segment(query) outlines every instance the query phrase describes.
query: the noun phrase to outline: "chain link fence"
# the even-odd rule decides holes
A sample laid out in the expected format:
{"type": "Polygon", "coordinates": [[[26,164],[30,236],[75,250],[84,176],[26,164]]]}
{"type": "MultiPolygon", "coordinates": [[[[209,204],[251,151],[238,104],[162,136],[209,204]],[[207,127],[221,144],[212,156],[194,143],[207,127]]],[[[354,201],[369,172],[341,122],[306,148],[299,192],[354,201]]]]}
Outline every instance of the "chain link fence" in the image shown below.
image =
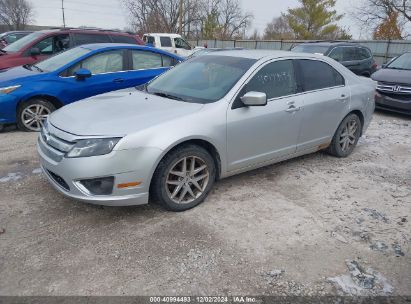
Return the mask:
{"type": "MultiPolygon", "coordinates": [[[[234,47],[249,49],[287,50],[289,50],[298,44],[311,41],[295,40],[192,40],[191,45],[203,47],[202,46],[206,45],[210,48],[236,48],[234,47]]],[[[367,47],[371,50],[377,63],[381,65],[393,58],[405,52],[410,51],[411,53],[411,41],[403,40],[354,40],[346,42],[358,43],[367,47]]]]}

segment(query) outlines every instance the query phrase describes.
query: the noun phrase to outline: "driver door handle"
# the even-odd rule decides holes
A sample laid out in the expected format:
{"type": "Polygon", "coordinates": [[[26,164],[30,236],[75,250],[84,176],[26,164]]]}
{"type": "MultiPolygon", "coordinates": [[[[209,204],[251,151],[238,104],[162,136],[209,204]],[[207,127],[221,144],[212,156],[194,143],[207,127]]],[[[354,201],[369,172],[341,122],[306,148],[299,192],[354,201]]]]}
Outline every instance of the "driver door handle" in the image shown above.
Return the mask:
{"type": "Polygon", "coordinates": [[[120,83],[124,82],[124,79],[122,78],[117,78],[112,81],[115,83],[120,83]]]}

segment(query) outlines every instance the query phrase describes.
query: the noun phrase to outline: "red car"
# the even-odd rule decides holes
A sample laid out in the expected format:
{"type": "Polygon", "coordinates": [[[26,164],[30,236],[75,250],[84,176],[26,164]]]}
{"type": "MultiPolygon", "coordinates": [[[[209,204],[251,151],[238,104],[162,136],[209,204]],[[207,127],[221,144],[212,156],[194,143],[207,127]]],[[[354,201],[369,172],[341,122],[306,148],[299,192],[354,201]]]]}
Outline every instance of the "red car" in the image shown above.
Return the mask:
{"type": "Polygon", "coordinates": [[[127,43],[141,45],[145,43],[136,35],[118,31],[91,29],[57,29],[55,30],[45,30],[32,33],[9,45],[0,51],[0,70],[22,65],[35,63],[55,54],[66,50],[72,47],[84,44],[99,43],[127,43]]]}

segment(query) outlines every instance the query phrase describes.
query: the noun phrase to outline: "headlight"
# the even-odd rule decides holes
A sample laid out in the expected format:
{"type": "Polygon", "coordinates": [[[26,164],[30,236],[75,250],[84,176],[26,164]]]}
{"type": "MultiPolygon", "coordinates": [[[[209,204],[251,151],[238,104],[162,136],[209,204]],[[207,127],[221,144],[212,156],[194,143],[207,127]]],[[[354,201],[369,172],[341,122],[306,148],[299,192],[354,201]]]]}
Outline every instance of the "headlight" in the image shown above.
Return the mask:
{"type": "Polygon", "coordinates": [[[14,85],[16,86],[12,86],[0,88],[0,92],[4,94],[8,94],[14,91],[22,85],[14,85]]]}
{"type": "Polygon", "coordinates": [[[66,157],[73,158],[82,157],[86,157],[102,155],[110,153],[121,138],[108,138],[104,139],[87,139],[78,141],[73,147],[66,155],[66,157]]]}

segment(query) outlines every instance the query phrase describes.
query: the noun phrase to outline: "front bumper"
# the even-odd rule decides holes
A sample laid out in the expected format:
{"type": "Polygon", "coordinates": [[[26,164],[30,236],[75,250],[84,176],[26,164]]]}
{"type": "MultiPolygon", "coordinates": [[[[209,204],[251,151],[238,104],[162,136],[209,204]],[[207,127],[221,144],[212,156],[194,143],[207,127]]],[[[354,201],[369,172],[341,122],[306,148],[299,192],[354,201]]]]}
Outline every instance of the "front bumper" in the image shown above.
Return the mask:
{"type": "Polygon", "coordinates": [[[375,99],[376,107],[377,109],[381,109],[399,113],[411,115],[411,98],[409,95],[408,97],[404,96],[399,97],[390,96],[377,92],[375,99]]]}
{"type": "Polygon", "coordinates": [[[41,166],[47,178],[54,188],[64,195],[73,199],[94,204],[112,206],[118,206],[139,205],[148,203],[150,182],[151,178],[157,158],[161,155],[161,150],[156,148],[141,148],[130,150],[115,150],[108,154],[99,156],[79,158],[69,158],[63,157],[57,161],[49,156],[56,152],[45,143],[41,136],[39,136],[37,148],[40,158],[41,166]],[[100,178],[109,176],[114,176],[114,185],[112,194],[108,195],[93,195],[78,182],[85,179],[100,178]],[[123,188],[117,188],[118,184],[130,183],[131,182],[141,182],[138,186],[123,188]]]}
{"type": "Polygon", "coordinates": [[[1,94],[0,92],[0,124],[9,124],[16,123],[16,110],[18,101],[18,97],[11,95],[13,94],[1,94]]]}

